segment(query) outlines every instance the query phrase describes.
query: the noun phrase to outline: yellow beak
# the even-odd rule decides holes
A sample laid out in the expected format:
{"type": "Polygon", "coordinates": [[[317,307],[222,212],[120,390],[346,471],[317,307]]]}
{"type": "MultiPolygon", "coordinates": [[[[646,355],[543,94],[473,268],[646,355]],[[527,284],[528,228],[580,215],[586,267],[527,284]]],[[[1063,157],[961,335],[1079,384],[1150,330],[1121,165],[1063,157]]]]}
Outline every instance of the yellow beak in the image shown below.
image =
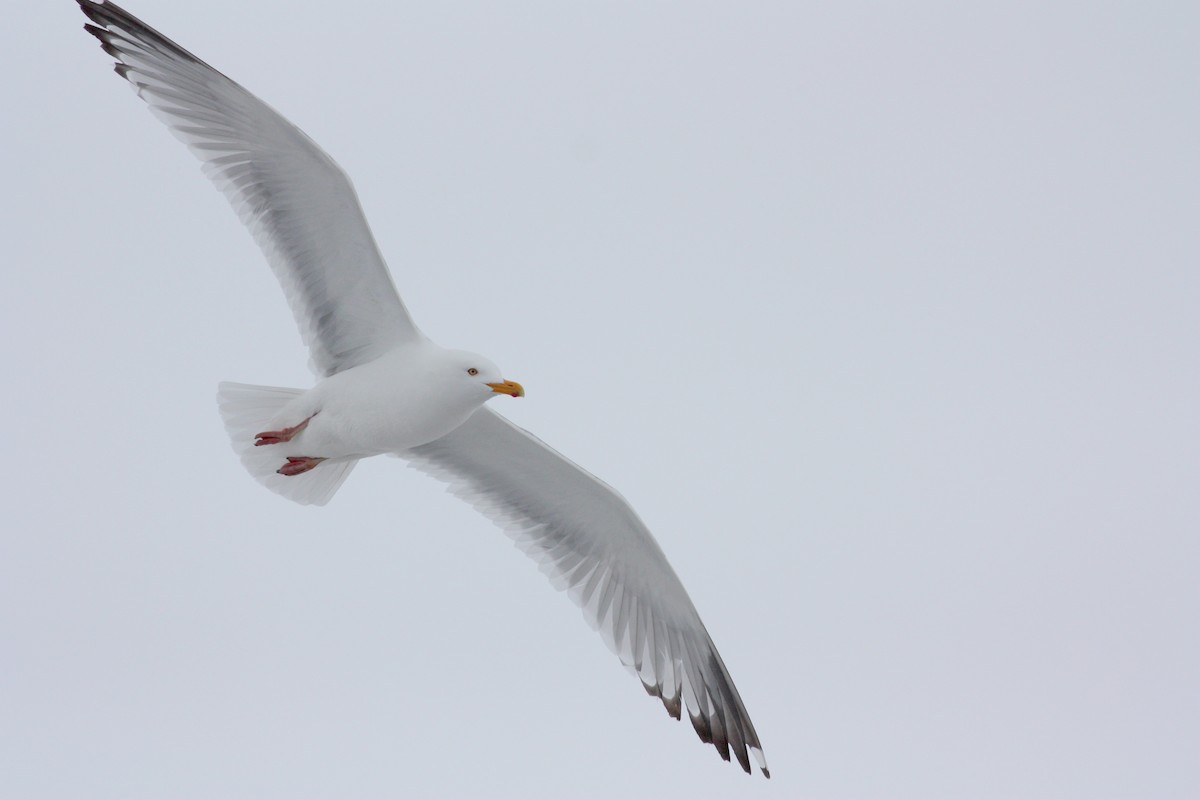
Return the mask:
{"type": "Polygon", "coordinates": [[[506,381],[508,380],[497,383],[490,383],[486,385],[491,388],[493,392],[507,394],[513,397],[522,397],[526,395],[522,385],[514,381],[506,381]]]}

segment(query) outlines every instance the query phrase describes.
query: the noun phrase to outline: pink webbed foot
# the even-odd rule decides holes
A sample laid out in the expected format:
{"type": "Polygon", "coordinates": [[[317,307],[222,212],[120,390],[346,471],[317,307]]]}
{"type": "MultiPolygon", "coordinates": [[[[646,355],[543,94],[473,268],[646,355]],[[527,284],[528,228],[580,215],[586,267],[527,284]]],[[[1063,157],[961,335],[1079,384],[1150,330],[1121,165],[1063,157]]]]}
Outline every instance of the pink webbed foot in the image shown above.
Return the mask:
{"type": "Polygon", "coordinates": [[[277,473],[285,476],[295,476],[310,471],[326,459],[322,457],[289,456],[286,463],[276,471],[277,473]]]}
{"type": "Polygon", "coordinates": [[[268,431],[259,433],[255,435],[255,446],[259,446],[284,443],[290,441],[297,435],[306,428],[309,422],[316,414],[313,414],[295,426],[286,428],[276,431],[268,431]]]}

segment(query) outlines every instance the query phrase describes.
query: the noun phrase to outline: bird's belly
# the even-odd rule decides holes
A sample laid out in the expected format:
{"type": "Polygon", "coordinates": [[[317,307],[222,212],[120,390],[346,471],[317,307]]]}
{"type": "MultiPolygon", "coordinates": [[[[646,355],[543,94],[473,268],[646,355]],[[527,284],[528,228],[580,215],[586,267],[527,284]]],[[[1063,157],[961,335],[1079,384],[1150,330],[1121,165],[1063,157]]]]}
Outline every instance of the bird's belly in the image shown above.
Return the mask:
{"type": "Polygon", "coordinates": [[[435,440],[455,429],[469,416],[470,409],[460,414],[445,408],[423,404],[350,397],[327,405],[318,410],[302,433],[292,441],[307,456],[334,458],[353,456],[367,456],[406,450],[435,440]]]}

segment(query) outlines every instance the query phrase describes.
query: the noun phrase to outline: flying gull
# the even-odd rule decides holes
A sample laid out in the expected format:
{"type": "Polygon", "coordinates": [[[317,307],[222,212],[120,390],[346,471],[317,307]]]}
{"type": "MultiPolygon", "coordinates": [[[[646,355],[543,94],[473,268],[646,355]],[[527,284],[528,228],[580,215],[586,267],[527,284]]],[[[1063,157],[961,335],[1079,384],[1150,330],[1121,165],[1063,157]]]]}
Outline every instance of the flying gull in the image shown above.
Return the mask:
{"type": "Polygon", "coordinates": [[[318,382],[308,391],[222,382],[218,394],[219,409],[236,452],[250,473],[270,489],[301,504],[326,504],[360,459],[384,453],[398,455],[449,485],[451,490],[499,524],[535,559],[557,588],[566,590],[624,664],[677,720],[685,707],[698,736],[750,773],[752,755],[764,775],[770,776],[755,729],[726,668],[687,593],[647,528],[615,490],[484,405],[499,395],[522,397],[525,391],[483,356],[439,346],[420,333],[395,289],[347,175],[309,137],[254,95],[113,3],[76,0],[92,24],[85,25],[154,114],[203,162],[203,171],[222,190],[253,235],[279,279],[309,350],[318,382]]]}

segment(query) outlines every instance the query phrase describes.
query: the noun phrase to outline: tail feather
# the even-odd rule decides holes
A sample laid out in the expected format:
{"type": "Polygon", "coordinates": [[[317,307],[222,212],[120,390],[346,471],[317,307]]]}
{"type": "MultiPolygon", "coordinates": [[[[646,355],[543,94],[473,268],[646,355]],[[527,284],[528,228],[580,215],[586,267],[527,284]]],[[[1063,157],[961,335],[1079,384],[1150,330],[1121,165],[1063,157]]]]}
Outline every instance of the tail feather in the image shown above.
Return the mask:
{"type": "Polygon", "coordinates": [[[273,446],[255,447],[255,434],[267,429],[273,417],[289,402],[303,394],[302,390],[221,382],[218,387],[217,399],[220,413],[233,448],[244,466],[254,478],[271,490],[300,504],[324,505],[329,501],[356,464],[358,459],[330,460],[301,475],[289,476],[278,475],[276,471],[285,460],[273,446]]]}

